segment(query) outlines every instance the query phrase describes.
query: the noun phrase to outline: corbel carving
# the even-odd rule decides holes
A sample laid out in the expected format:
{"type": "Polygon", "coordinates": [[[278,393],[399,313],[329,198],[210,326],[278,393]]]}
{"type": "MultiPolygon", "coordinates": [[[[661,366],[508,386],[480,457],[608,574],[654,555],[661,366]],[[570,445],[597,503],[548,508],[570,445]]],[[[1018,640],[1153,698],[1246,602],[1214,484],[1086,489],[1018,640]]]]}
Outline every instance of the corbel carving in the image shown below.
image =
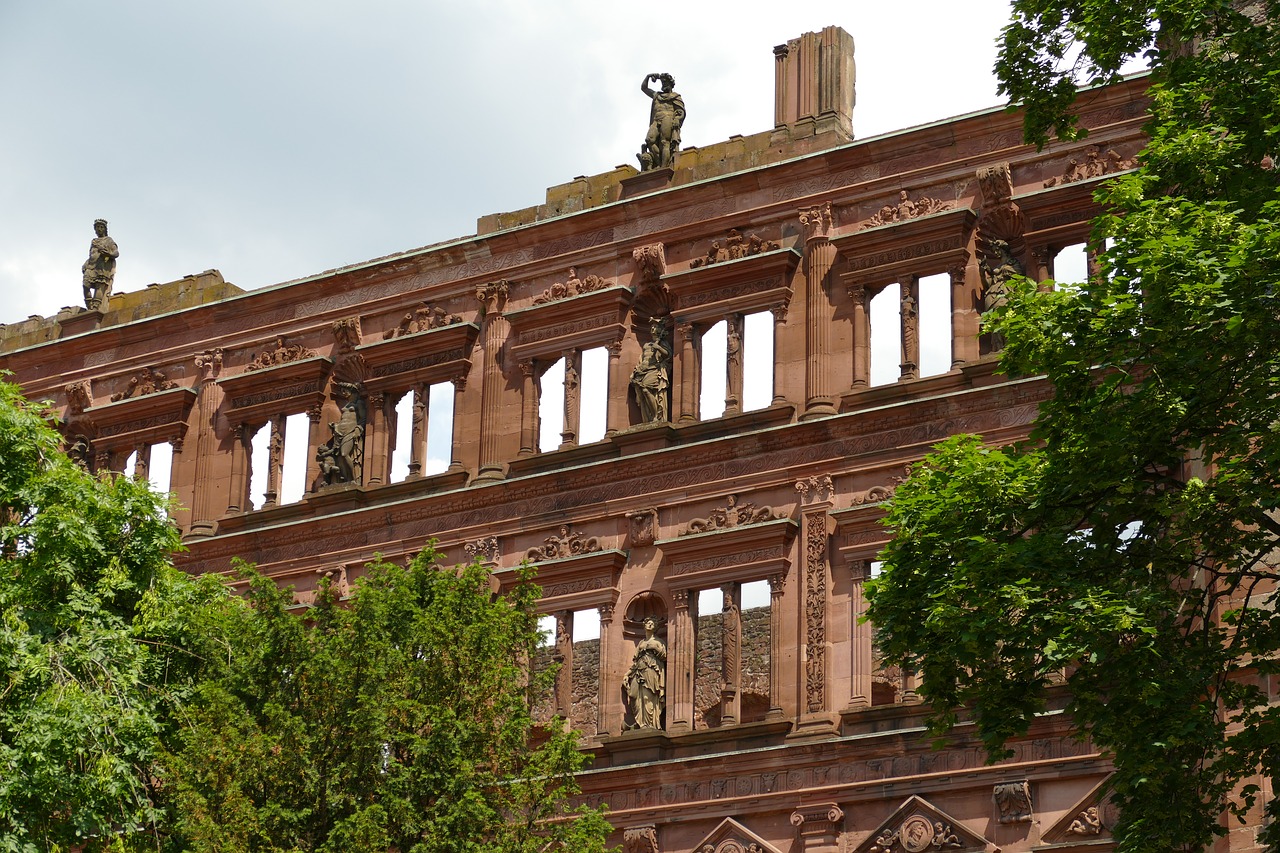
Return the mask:
{"type": "Polygon", "coordinates": [[[476,287],[476,297],[481,306],[481,313],[486,316],[500,314],[504,309],[509,293],[509,282],[505,280],[499,280],[476,287]]]}
{"type": "Polygon", "coordinates": [[[834,493],[834,487],[832,479],[828,474],[801,479],[795,483],[795,489],[800,494],[802,503],[809,503],[815,501],[830,500],[834,493]]]}
{"type": "Polygon", "coordinates": [[[1017,781],[997,783],[993,788],[992,798],[997,810],[999,823],[1006,824],[1030,822],[1032,818],[1032,807],[1030,785],[1026,779],[1017,781]]]}

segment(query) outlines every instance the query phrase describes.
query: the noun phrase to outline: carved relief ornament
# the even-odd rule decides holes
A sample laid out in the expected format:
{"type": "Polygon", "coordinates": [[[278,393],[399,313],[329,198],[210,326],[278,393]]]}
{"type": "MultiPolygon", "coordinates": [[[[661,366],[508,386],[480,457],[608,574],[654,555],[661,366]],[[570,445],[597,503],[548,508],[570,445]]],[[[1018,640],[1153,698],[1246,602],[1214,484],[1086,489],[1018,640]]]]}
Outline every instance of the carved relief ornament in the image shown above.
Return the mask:
{"type": "Polygon", "coordinates": [[[115,402],[134,397],[147,395],[173,389],[178,387],[177,383],[169,379],[158,370],[148,368],[141,371],[132,378],[124,390],[111,395],[111,401],[115,402]]]}
{"type": "Polygon", "coordinates": [[[724,245],[718,240],[713,241],[705,257],[693,258],[690,263],[691,269],[711,265],[725,261],[738,259],[780,249],[780,244],[775,241],[762,239],[755,234],[745,237],[736,229],[731,229],[726,236],[724,245]]]}
{"type": "Polygon", "coordinates": [[[253,371],[304,359],[315,357],[315,353],[311,350],[300,345],[286,345],[284,336],[276,336],[273,346],[264,350],[244,367],[246,371],[253,371]]]}
{"type": "Polygon", "coordinates": [[[335,339],[335,343],[338,353],[348,353],[353,351],[360,345],[362,337],[360,317],[352,317],[336,321],[332,324],[331,329],[335,339]]]}
{"type": "Polygon", "coordinates": [[[834,486],[832,478],[828,475],[823,475],[801,479],[795,483],[795,489],[800,495],[803,503],[814,501],[830,500],[834,492],[834,486]]]}
{"type": "Polygon", "coordinates": [[[779,517],[771,507],[759,507],[749,502],[739,502],[737,495],[731,494],[726,497],[726,505],[715,508],[707,517],[694,519],[680,535],[689,535],[769,521],[779,517]]]}
{"type": "Polygon", "coordinates": [[[647,508],[639,511],[627,513],[629,524],[629,539],[631,547],[638,547],[652,545],[656,539],[658,525],[657,510],[653,508],[647,508]]]}
{"type": "Polygon", "coordinates": [[[567,281],[554,283],[533,300],[533,305],[540,305],[603,289],[612,286],[614,282],[593,274],[589,274],[584,278],[578,279],[575,267],[569,267],[567,281]]]}
{"type": "Polygon", "coordinates": [[[914,200],[910,199],[908,194],[905,190],[900,192],[896,204],[882,206],[878,212],[869,218],[861,225],[861,229],[870,228],[909,220],[939,212],[952,209],[953,204],[936,198],[922,196],[914,200]]]}
{"type": "Polygon", "coordinates": [[[994,785],[992,798],[997,810],[999,823],[1004,824],[1030,822],[1032,818],[1032,810],[1030,784],[1026,779],[1013,782],[1005,782],[994,785]]]}
{"type": "Polygon", "coordinates": [[[490,536],[464,543],[463,548],[469,559],[497,563],[500,553],[498,540],[496,536],[490,536]]]}
{"type": "Polygon", "coordinates": [[[597,537],[584,537],[578,531],[571,531],[567,525],[560,525],[559,534],[546,537],[543,545],[528,549],[526,559],[533,562],[576,556],[602,550],[597,537]]]}
{"type": "Polygon", "coordinates": [[[832,208],[830,202],[825,203],[809,208],[801,209],[798,214],[804,237],[806,243],[812,240],[829,238],[833,225],[832,208]]]}
{"type": "Polygon", "coordinates": [[[384,341],[462,322],[463,318],[459,315],[448,313],[444,308],[437,306],[431,307],[425,301],[420,303],[402,317],[397,326],[387,330],[383,335],[384,341]]]}
{"type": "Polygon", "coordinates": [[[1061,176],[1054,177],[1044,181],[1044,187],[1048,188],[1072,183],[1132,169],[1138,166],[1136,158],[1123,156],[1113,149],[1109,149],[1102,154],[1098,146],[1092,144],[1085,151],[1083,160],[1077,157],[1070,158],[1061,176]]]}
{"type": "Polygon", "coordinates": [[[632,827],[625,827],[624,832],[624,853],[659,853],[656,824],[650,824],[632,827]]]}

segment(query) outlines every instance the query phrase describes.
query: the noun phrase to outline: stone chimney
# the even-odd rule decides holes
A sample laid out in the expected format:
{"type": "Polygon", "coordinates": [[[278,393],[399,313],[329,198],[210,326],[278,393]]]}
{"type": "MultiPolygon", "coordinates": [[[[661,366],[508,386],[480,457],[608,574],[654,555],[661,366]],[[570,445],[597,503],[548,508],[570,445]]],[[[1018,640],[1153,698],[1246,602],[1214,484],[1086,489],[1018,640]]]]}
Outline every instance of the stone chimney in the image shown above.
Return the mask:
{"type": "Polygon", "coordinates": [[[833,132],[845,140],[853,140],[852,113],[855,101],[855,80],[854,41],[851,35],[838,26],[827,26],[820,32],[809,32],[774,48],[775,64],[775,127],[772,139],[782,142],[833,132]]]}

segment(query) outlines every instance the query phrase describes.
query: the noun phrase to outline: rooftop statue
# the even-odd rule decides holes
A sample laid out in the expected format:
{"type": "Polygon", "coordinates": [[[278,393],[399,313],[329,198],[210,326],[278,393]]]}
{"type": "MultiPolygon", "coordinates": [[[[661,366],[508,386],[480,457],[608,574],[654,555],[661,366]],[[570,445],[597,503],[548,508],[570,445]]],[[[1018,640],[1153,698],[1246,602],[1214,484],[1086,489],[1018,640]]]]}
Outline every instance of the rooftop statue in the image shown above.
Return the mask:
{"type": "Polygon", "coordinates": [[[86,307],[91,311],[106,310],[110,298],[119,250],[115,241],[108,236],[107,223],[105,219],[97,219],[94,223],[95,237],[91,242],[88,258],[82,266],[83,280],[83,294],[86,307]]]}
{"type": "Polygon", "coordinates": [[[668,73],[651,73],[642,81],[641,89],[652,101],[649,126],[645,141],[638,157],[643,171],[673,167],[681,140],[680,132],[685,116],[685,107],[681,96],[674,91],[674,78],[668,73]],[[648,84],[654,81],[661,81],[661,91],[654,92],[648,84]]]}

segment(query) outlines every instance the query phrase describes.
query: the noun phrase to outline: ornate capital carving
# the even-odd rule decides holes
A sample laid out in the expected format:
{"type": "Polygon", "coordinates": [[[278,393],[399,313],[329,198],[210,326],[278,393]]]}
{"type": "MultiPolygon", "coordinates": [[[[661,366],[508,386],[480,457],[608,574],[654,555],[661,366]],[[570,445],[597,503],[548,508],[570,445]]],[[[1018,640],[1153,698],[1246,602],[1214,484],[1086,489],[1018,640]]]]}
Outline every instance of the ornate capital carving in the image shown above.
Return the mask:
{"type": "Polygon", "coordinates": [[[784,593],[786,584],[786,575],[782,573],[776,573],[768,576],[767,580],[769,584],[771,594],[771,598],[778,598],[784,593]]]}
{"type": "Polygon", "coordinates": [[[361,319],[357,316],[336,321],[332,324],[331,329],[334,336],[338,354],[344,354],[352,352],[362,342],[361,319]]]}
{"type": "Polygon", "coordinates": [[[690,590],[686,589],[673,590],[671,596],[674,609],[678,611],[687,611],[689,607],[690,597],[690,590]]]}
{"type": "Polygon", "coordinates": [[[830,500],[834,493],[834,487],[832,479],[828,474],[801,479],[795,483],[795,490],[801,494],[802,503],[830,500]]]}
{"type": "Polygon", "coordinates": [[[195,366],[202,382],[214,379],[219,373],[222,365],[223,355],[221,348],[215,348],[211,350],[196,354],[193,358],[195,366]]]}
{"type": "Polygon", "coordinates": [[[817,206],[800,210],[798,214],[804,237],[805,243],[819,239],[829,239],[832,228],[832,211],[830,202],[826,202],[817,206]]]}
{"type": "Polygon", "coordinates": [[[999,823],[1005,824],[1031,822],[1032,818],[1032,809],[1030,785],[1027,779],[994,784],[992,798],[997,810],[999,823]]]}
{"type": "Polygon", "coordinates": [[[476,298],[480,303],[482,315],[487,316],[501,313],[505,307],[509,291],[509,282],[505,280],[490,282],[476,288],[476,298]]]}
{"type": "Polygon", "coordinates": [[[658,516],[656,508],[648,508],[626,514],[629,520],[629,538],[631,547],[639,547],[652,545],[656,539],[658,526],[658,516]]]}
{"type": "Polygon", "coordinates": [[[659,853],[656,825],[652,824],[624,828],[624,853],[659,853]]]}

